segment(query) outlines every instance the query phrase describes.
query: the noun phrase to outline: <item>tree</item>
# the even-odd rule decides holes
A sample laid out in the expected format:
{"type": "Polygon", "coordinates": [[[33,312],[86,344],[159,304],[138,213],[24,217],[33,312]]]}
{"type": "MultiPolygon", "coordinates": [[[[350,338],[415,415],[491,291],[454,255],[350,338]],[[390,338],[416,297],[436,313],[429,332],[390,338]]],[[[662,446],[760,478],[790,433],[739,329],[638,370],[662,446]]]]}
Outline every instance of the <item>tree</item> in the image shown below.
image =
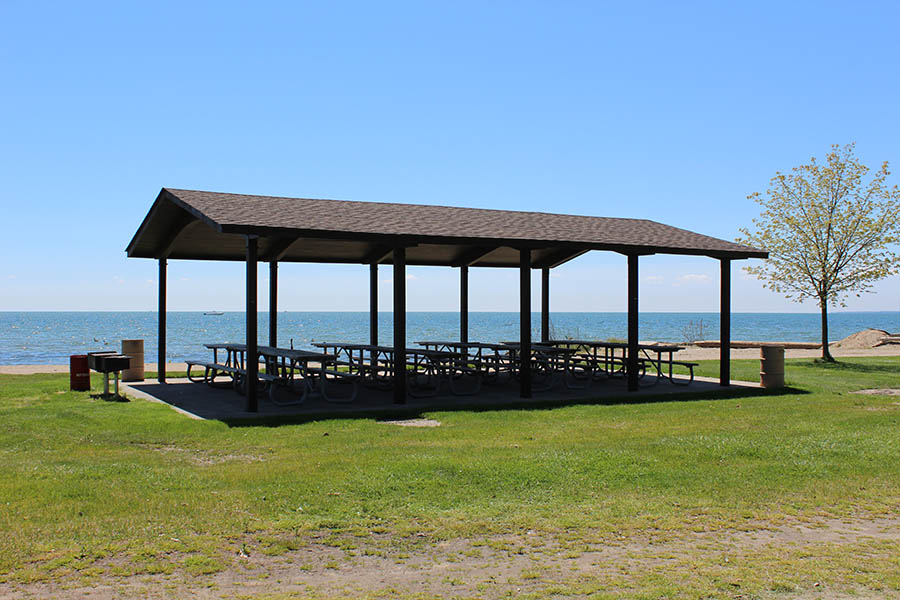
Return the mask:
{"type": "Polygon", "coordinates": [[[869,169],[854,155],[855,143],[842,146],[833,145],[824,164],[819,164],[813,156],[809,164],[796,167],[788,174],[776,172],[765,195],[755,193],[747,197],[759,203],[764,208],[760,218],[753,220],[755,230],[741,229],[740,243],[768,249],[769,260],[757,267],[745,267],[747,271],[765,282],[766,287],[795,301],[815,300],[821,311],[822,341],[822,360],[833,362],[828,343],[828,306],[845,306],[848,296],[868,291],[875,281],[900,272],[900,256],[893,250],[900,237],[900,191],[897,186],[889,187],[885,181],[890,174],[888,161],[865,182],[869,169]]]}

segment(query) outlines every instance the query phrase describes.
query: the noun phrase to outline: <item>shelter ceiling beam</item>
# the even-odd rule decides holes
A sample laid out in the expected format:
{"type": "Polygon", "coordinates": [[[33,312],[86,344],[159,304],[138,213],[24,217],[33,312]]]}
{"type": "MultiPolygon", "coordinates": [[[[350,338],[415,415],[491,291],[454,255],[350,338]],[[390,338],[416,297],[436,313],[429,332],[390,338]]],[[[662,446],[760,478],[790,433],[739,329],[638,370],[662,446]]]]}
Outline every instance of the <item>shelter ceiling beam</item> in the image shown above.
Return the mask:
{"type": "Polygon", "coordinates": [[[554,268],[578,257],[590,251],[589,249],[573,249],[570,248],[566,249],[552,250],[540,259],[533,262],[533,268],[554,268]]]}
{"type": "Polygon", "coordinates": [[[464,248],[453,260],[452,265],[455,267],[469,267],[480,259],[494,251],[497,247],[493,246],[474,246],[476,247],[464,248]]]}
{"type": "Polygon", "coordinates": [[[394,253],[394,248],[387,245],[377,244],[367,253],[363,259],[363,263],[368,264],[375,264],[375,265],[384,263],[394,253]]]}
{"type": "Polygon", "coordinates": [[[290,236],[292,237],[275,238],[270,244],[265,255],[261,258],[265,262],[278,262],[282,259],[293,244],[299,240],[299,236],[290,236]]]}

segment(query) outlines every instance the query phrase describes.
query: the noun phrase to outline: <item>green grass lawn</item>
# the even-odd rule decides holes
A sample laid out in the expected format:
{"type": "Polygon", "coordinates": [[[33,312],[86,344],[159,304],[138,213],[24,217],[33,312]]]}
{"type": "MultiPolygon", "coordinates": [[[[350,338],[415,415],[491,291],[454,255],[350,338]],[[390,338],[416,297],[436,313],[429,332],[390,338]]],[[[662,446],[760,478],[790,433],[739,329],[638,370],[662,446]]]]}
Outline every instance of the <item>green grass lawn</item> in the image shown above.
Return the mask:
{"type": "MultiPolygon", "coordinates": [[[[466,540],[468,551],[531,539],[544,540],[532,571],[520,575],[532,596],[728,597],[795,596],[807,583],[856,593],[897,594],[900,587],[900,540],[891,536],[809,544],[728,544],[715,536],[729,532],[770,531],[804,522],[814,528],[829,520],[900,522],[900,396],[849,394],[863,388],[900,388],[900,357],[843,360],[832,366],[801,359],[787,362],[787,393],[569,406],[549,409],[441,412],[423,415],[443,423],[437,428],[396,427],[361,418],[290,425],[229,427],[226,423],[191,420],[164,406],[143,401],[109,402],[68,390],[68,375],[0,376],[0,592],[45,581],[93,582],[158,574],[197,578],[237,568],[242,556],[286,556],[312,542],[340,549],[348,559],[379,552],[399,562],[430,551],[443,541],[466,540]],[[571,558],[606,543],[625,545],[644,568],[548,575],[552,559],[571,558]],[[664,559],[646,549],[656,543],[676,552],[664,559]],[[710,532],[709,546],[696,546],[710,532]]],[[[733,379],[758,380],[759,361],[733,361],[733,379]]],[[[697,372],[716,377],[719,364],[709,360],[697,372]]],[[[401,596],[408,591],[368,590],[386,597],[401,596]]]]}

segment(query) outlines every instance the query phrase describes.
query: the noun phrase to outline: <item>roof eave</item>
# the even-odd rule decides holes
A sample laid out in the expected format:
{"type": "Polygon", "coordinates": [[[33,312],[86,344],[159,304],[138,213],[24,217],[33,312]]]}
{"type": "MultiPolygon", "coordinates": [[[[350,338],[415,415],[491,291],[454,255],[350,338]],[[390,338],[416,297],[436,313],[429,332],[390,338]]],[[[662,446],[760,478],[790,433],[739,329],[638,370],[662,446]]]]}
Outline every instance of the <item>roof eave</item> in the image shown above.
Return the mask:
{"type": "Polygon", "coordinates": [[[735,259],[767,258],[769,253],[755,249],[727,251],[654,245],[633,245],[614,243],[603,244],[573,241],[542,240],[538,239],[526,240],[514,238],[490,238],[383,234],[359,232],[354,233],[330,230],[317,230],[278,228],[232,224],[223,224],[217,228],[222,233],[271,237],[293,236],[340,240],[362,240],[394,246],[412,246],[420,244],[485,245],[535,249],[554,248],[567,248],[618,252],[624,254],[673,254],[735,259]]]}
{"type": "Polygon", "coordinates": [[[134,254],[134,249],[150,222],[152,218],[158,210],[166,188],[163,188],[158,195],[153,204],[126,248],[127,257],[141,257],[141,256],[134,254]]]}
{"type": "Polygon", "coordinates": [[[160,209],[163,203],[167,201],[182,209],[195,218],[205,223],[217,231],[223,232],[222,226],[218,223],[191,205],[183,201],[163,186],[160,191],[150,210],[143,220],[137,231],[126,248],[126,253],[128,257],[146,258],[161,258],[153,253],[135,253],[135,248],[145,233],[146,229],[152,221],[154,216],[160,209]]]}

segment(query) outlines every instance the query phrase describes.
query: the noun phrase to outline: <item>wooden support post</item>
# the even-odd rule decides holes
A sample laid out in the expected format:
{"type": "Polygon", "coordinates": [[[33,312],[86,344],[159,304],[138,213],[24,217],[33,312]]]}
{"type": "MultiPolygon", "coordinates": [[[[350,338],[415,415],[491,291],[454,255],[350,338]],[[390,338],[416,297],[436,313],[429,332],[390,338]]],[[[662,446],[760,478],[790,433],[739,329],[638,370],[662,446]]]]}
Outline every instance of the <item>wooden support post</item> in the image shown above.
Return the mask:
{"type": "Polygon", "coordinates": [[[406,385],[406,283],[406,251],[405,247],[396,247],[393,253],[393,325],[394,369],[394,404],[405,404],[407,392],[406,385]]]}
{"type": "Polygon", "coordinates": [[[278,335],[277,331],[278,287],[278,261],[271,261],[269,265],[269,346],[277,347],[277,343],[278,335]]]}
{"type": "Polygon", "coordinates": [[[520,373],[520,398],[532,398],[531,344],[531,249],[520,249],[520,363],[519,367],[520,373]]]}
{"type": "Polygon", "coordinates": [[[167,307],[167,258],[159,258],[159,264],[158,287],[158,373],[157,380],[161,383],[166,383],[166,339],[167,333],[166,329],[167,307]]]}
{"type": "Polygon", "coordinates": [[[639,302],[638,277],[638,255],[630,254],[628,258],[627,308],[628,312],[628,335],[627,376],[627,391],[638,391],[638,348],[639,326],[638,320],[639,302]]]}
{"type": "Polygon", "coordinates": [[[258,356],[258,312],[257,308],[258,278],[258,237],[249,234],[246,239],[246,354],[245,359],[246,381],[246,392],[247,396],[246,407],[247,412],[258,412],[258,405],[257,390],[259,361],[258,356]]]}
{"type": "Polygon", "coordinates": [[[550,281],[550,268],[546,267],[541,270],[542,277],[541,284],[541,343],[547,343],[550,338],[550,321],[549,317],[550,311],[549,307],[550,281]]]}
{"type": "Polygon", "coordinates": [[[469,331],[468,318],[469,307],[468,306],[468,271],[469,267],[465,265],[461,267],[460,276],[460,342],[467,343],[469,338],[468,335],[469,331]]]}
{"type": "Polygon", "coordinates": [[[720,386],[730,386],[731,311],[731,260],[726,258],[720,260],[721,275],[720,280],[720,386]]]}
{"type": "Polygon", "coordinates": [[[378,345],[379,340],[378,323],[378,264],[373,262],[370,266],[369,294],[370,330],[369,341],[370,345],[378,345]]]}

